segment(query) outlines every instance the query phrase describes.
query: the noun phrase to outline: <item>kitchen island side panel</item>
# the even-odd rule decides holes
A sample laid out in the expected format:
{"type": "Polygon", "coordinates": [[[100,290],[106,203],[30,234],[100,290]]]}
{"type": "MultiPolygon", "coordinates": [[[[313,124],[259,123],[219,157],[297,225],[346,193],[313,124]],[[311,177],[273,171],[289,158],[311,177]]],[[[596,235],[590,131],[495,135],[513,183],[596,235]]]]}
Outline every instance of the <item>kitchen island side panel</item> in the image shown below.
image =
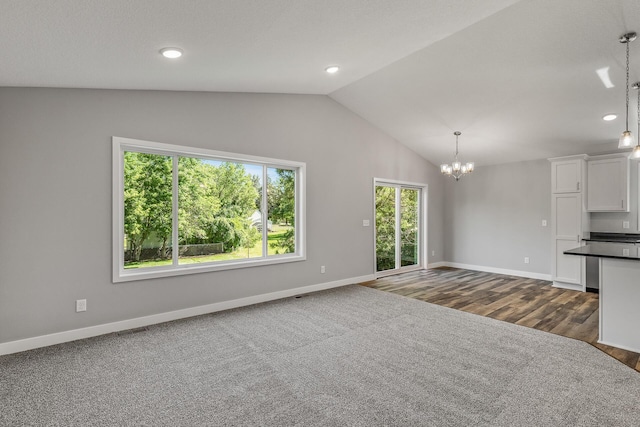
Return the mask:
{"type": "Polygon", "coordinates": [[[611,258],[600,258],[600,321],[599,342],[608,345],[640,353],[640,262],[633,260],[627,260],[611,258]]]}

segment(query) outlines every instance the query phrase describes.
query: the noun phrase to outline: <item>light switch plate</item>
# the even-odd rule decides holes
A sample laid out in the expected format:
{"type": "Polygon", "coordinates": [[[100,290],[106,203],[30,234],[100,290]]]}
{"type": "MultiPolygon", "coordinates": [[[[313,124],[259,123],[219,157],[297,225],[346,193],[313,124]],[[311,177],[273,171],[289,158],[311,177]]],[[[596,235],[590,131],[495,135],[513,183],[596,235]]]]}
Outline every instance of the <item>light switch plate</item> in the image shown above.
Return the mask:
{"type": "Polygon", "coordinates": [[[629,229],[629,221],[623,221],[623,229],[629,229]]]}
{"type": "Polygon", "coordinates": [[[542,226],[545,227],[547,226],[547,220],[542,220],[542,226]]]}

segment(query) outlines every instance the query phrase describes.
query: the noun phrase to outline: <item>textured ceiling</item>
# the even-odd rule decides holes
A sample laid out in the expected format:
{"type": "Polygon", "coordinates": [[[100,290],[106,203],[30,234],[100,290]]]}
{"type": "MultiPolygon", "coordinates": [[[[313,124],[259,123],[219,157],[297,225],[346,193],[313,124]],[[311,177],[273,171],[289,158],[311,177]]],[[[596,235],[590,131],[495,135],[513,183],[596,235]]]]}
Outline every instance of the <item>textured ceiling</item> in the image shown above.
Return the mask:
{"type": "MultiPolygon", "coordinates": [[[[615,140],[624,127],[624,117],[608,123],[600,119],[607,112],[624,113],[624,47],[616,39],[627,30],[640,31],[640,0],[417,0],[107,0],[0,0],[0,44],[4,58],[0,67],[0,86],[29,86],[327,94],[435,164],[451,160],[454,149],[453,130],[463,131],[460,140],[461,160],[474,160],[480,165],[581,153],[598,153],[615,147],[615,140]],[[157,53],[164,46],[182,47],[186,55],[178,61],[167,61],[157,53]],[[615,88],[605,88],[595,71],[607,67],[615,88]],[[329,76],[322,70],[333,63],[343,67],[337,75],[329,76]]],[[[632,80],[640,80],[640,40],[632,44],[632,80]]],[[[631,94],[635,118],[635,93],[631,94]]]]}

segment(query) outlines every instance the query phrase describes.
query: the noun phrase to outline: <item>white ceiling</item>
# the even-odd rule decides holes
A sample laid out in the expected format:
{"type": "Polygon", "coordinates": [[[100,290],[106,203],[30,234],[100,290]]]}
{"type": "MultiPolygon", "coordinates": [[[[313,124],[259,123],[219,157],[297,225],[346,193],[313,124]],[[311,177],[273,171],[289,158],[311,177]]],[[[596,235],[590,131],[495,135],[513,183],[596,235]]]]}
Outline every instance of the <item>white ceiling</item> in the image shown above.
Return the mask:
{"type": "MultiPolygon", "coordinates": [[[[0,86],[65,87],[327,94],[434,163],[450,161],[454,150],[453,130],[463,131],[460,140],[461,161],[473,160],[480,165],[581,153],[598,153],[615,147],[617,136],[624,128],[624,117],[606,124],[600,117],[607,112],[624,113],[624,47],[616,39],[627,30],[640,31],[640,0],[321,0],[0,0],[0,43],[3,59],[0,68],[0,86]],[[186,54],[180,60],[168,61],[157,53],[164,46],[180,46],[186,54]],[[595,72],[607,66],[615,88],[606,89],[595,72]],[[331,63],[341,65],[341,72],[331,77],[322,70],[331,63]]],[[[632,80],[640,80],[640,40],[632,44],[632,80]]]]}

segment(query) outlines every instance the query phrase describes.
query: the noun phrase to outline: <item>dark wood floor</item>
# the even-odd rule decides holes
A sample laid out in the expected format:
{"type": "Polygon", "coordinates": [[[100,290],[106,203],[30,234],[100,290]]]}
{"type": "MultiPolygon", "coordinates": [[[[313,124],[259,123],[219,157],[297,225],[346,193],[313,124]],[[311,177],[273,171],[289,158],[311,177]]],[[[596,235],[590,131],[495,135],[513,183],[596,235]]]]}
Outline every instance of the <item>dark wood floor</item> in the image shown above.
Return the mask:
{"type": "Polygon", "coordinates": [[[423,270],[386,277],[363,283],[361,285],[476,314],[584,341],[592,345],[640,372],[640,354],[597,343],[599,306],[597,294],[580,292],[555,288],[547,281],[444,267],[427,270],[423,270]]]}

